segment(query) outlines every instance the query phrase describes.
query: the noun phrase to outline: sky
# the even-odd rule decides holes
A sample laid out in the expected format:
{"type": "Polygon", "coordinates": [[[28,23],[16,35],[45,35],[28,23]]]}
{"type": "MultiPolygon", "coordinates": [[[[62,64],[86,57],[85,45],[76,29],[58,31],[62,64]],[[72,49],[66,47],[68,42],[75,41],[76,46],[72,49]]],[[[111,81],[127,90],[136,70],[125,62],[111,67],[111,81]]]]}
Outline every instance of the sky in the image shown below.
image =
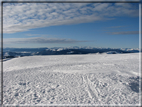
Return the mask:
{"type": "Polygon", "coordinates": [[[3,43],[4,47],[28,48],[32,48],[47,47],[49,48],[54,47],[59,47],[82,46],[98,47],[109,48],[139,48],[139,3],[4,3],[3,10],[3,43]]]}

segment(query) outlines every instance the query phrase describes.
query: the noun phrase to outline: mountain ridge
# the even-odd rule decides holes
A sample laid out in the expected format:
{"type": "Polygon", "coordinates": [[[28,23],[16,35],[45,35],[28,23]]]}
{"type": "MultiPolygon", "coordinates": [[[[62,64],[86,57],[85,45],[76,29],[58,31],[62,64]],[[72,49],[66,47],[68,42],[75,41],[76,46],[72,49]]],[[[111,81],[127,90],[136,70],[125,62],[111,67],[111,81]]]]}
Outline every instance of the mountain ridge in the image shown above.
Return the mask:
{"type": "Polygon", "coordinates": [[[92,54],[92,53],[96,54],[100,54],[104,53],[109,54],[114,54],[129,53],[138,53],[140,51],[137,47],[137,49],[129,48],[106,48],[90,47],[86,47],[88,46],[82,47],[75,46],[73,47],[59,47],[45,48],[47,47],[41,48],[3,48],[3,58],[8,58],[21,57],[26,56],[41,55],[62,55],[77,54],[92,54]]]}

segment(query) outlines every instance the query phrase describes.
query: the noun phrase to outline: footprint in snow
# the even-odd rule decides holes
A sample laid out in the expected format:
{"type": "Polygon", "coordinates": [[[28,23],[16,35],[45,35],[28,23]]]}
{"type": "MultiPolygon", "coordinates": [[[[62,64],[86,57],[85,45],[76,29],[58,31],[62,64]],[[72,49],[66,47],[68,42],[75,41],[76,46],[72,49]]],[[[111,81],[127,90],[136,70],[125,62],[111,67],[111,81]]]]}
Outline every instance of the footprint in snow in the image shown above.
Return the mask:
{"type": "Polygon", "coordinates": [[[21,83],[20,81],[19,85],[26,85],[26,83],[21,83]]]}
{"type": "Polygon", "coordinates": [[[20,82],[19,85],[25,85],[30,83],[31,82],[26,83],[24,82],[20,82]]]}

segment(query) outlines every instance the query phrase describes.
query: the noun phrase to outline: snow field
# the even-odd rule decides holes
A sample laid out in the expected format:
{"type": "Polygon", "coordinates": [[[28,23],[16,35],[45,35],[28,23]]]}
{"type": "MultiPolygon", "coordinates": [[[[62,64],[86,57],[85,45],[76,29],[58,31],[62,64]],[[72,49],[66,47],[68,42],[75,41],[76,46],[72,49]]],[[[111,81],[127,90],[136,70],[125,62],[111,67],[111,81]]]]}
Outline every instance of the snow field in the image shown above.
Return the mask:
{"type": "Polygon", "coordinates": [[[4,104],[15,104],[34,105],[34,104],[38,105],[42,105],[67,104],[71,105],[72,104],[92,104],[96,105],[105,104],[110,105],[108,104],[116,105],[120,104],[121,105],[140,105],[139,96],[140,96],[139,89],[139,53],[134,53],[132,54],[107,54],[99,55],[101,54],[93,55],[95,54],[83,55],[67,55],[45,56],[35,56],[16,58],[10,60],[4,61],[4,88],[3,86],[4,94],[4,104]]]}

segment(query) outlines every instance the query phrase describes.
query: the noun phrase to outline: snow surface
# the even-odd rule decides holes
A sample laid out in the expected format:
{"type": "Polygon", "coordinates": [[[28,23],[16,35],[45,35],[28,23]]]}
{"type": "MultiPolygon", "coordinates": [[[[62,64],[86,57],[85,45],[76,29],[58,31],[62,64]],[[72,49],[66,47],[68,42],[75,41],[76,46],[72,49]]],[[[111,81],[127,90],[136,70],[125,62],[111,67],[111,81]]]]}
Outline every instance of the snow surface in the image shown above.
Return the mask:
{"type": "Polygon", "coordinates": [[[139,68],[139,53],[131,53],[129,54],[99,54],[77,55],[71,55],[37,56],[31,56],[16,58],[9,60],[3,62],[4,66],[3,94],[4,94],[3,100],[5,105],[13,104],[18,105],[26,104],[27,105],[60,105],[93,105],[140,105],[140,97],[141,93],[139,91],[141,90],[139,84],[140,77],[139,68]]]}

